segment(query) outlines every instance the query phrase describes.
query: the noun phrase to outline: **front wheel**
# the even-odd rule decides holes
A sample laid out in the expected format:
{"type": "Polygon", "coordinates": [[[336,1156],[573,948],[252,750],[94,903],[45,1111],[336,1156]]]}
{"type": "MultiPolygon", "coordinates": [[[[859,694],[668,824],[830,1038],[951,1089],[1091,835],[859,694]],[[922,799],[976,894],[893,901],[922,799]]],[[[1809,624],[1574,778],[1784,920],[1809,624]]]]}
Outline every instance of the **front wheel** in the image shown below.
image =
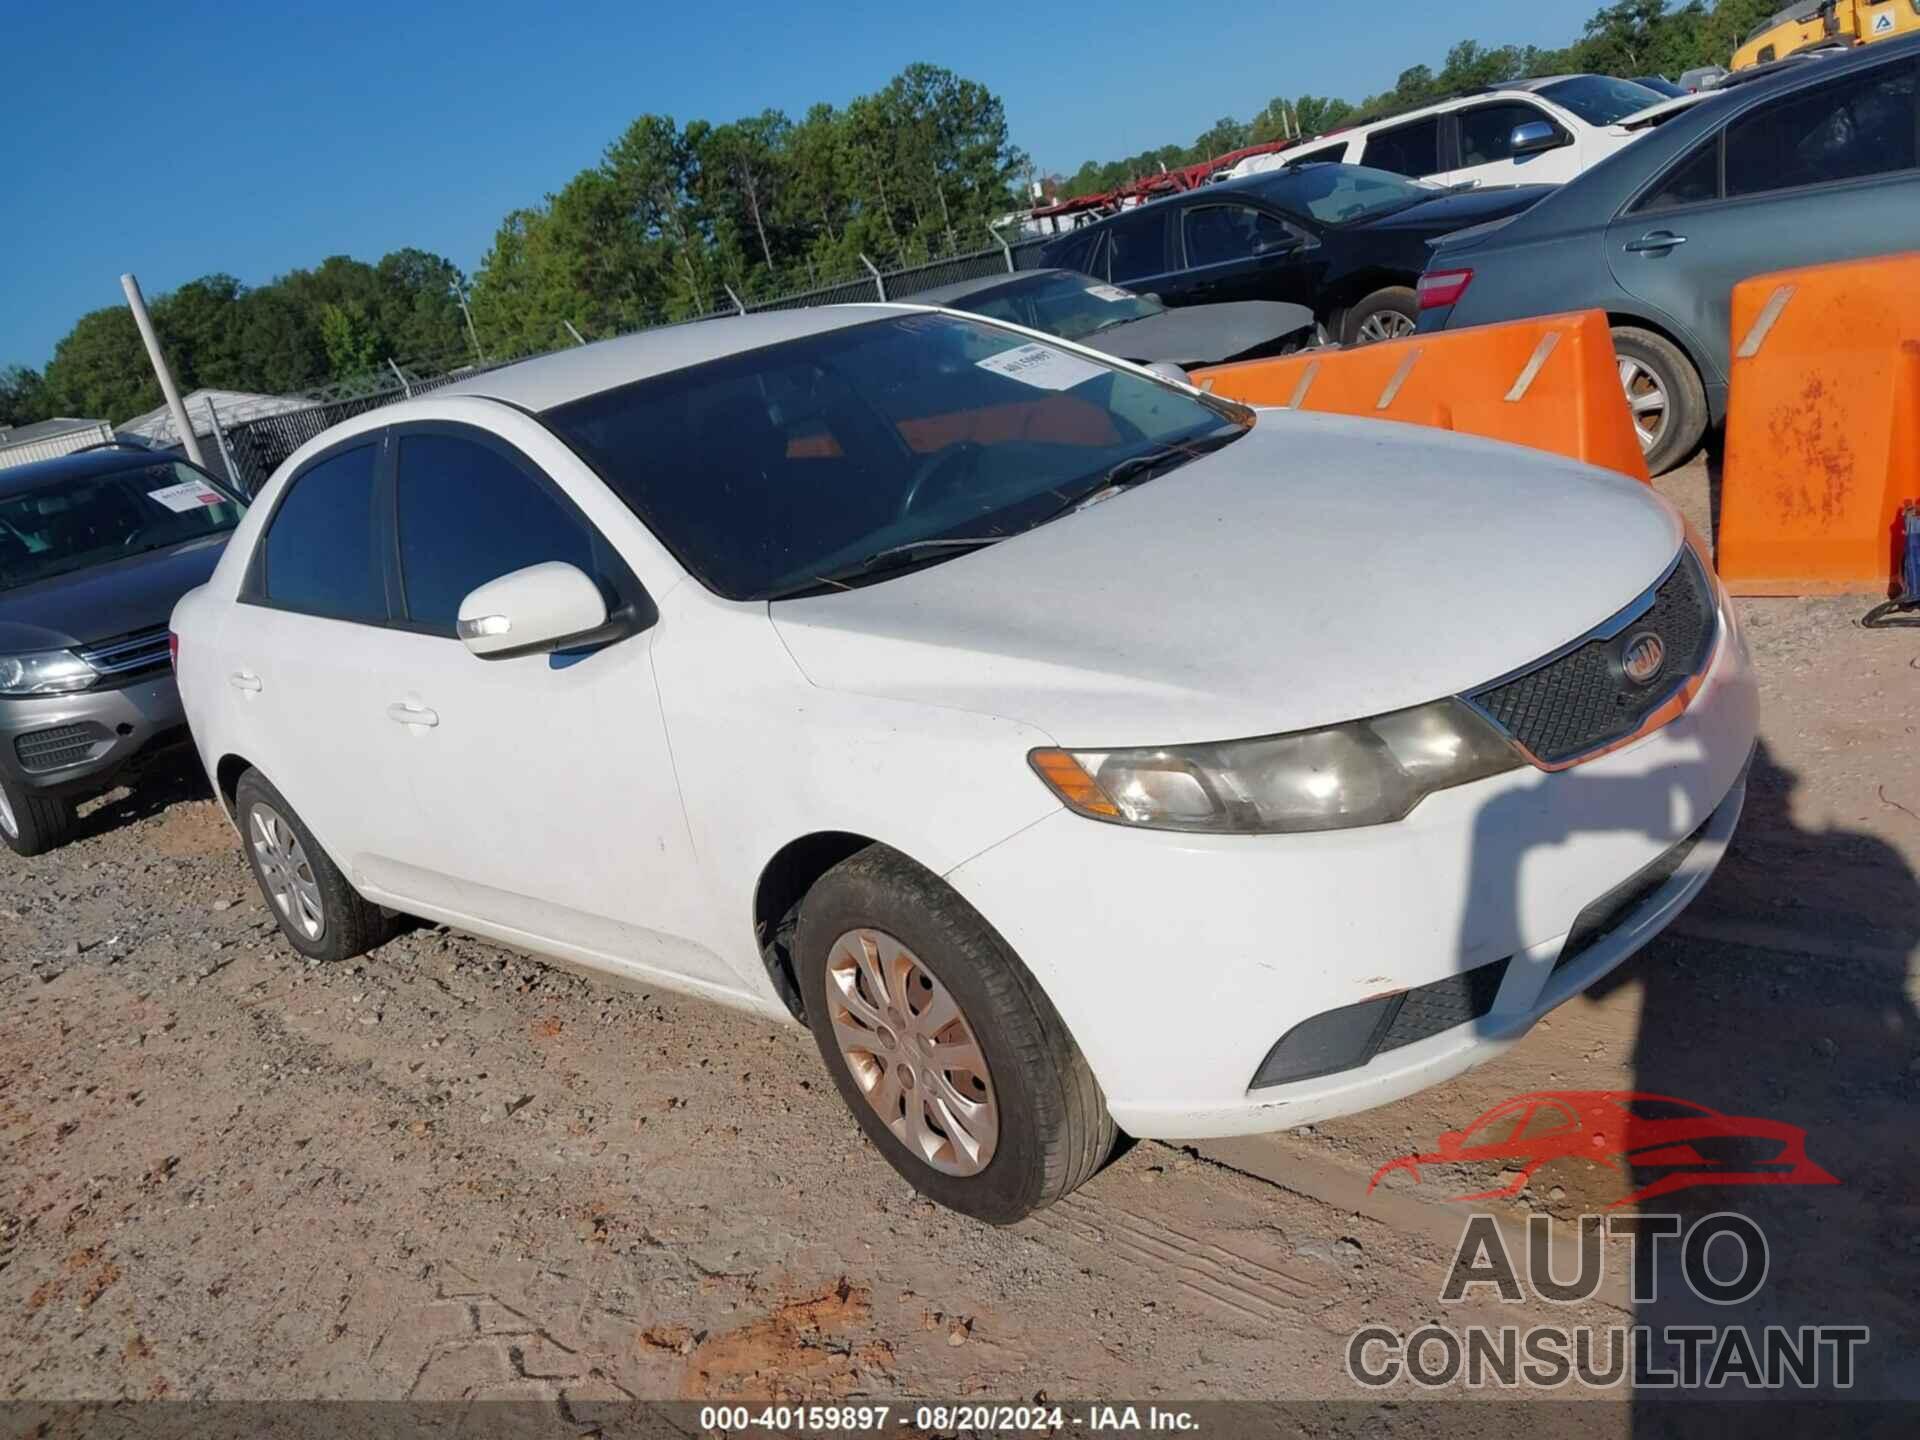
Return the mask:
{"type": "Polygon", "coordinates": [[[841,863],[814,884],[802,905],[795,950],[809,1027],[838,1089],[870,1141],[917,1190],[944,1206],[991,1224],[1011,1224],[1057,1201],[1088,1179],[1111,1154],[1117,1136],[1097,1083],[1058,1013],[1005,941],[952,888],[899,853],[877,844],[841,863]]]}
{"type": "Polygon", "coordinates": [[[1708,425],[1708,408],[1703,382],[1687,356],[1666,337],[1638,327],[1616,326],[1612,333],[1621,384],[1650,475],[1658,476],[1678,466],[1697,449],[1708,425]]]}
{"type": "Polygon", "coordinates": [[[1414,333],[1419,317],[1418,303],[1414,290],[1396,285],[1376,291],[1354,306],[1346,315],[1342,330],[1345,345],[1357,346],[1404,338],[1414,333]]]}
{"type": "Polygon", "coordinates": [[[0,777],[0,841],[15,853],[25,857],[37,856],[60,845],[72,832],[75,822],[74,804],[66,798],[44,795],[0,777]]]}

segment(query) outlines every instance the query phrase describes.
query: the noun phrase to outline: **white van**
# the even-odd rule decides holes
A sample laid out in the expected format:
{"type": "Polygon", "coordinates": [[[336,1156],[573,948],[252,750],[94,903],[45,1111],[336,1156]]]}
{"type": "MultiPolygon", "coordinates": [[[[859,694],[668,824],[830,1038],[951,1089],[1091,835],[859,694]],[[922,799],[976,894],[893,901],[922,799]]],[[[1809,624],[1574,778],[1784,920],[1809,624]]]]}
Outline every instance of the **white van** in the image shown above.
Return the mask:
{"type": "Polygon", "coordinates": [[[1287,151],[1248,158],[1232,169],[1232,178],[1318,161],[1359,164],[1445,185],[1559,184],[1568,181],[1677,113],[1707,97],[1699,94],[1672,99],[1627,79],[1583,74],[1520,81],[1462,96],[1334,134],[1287,151]]]}

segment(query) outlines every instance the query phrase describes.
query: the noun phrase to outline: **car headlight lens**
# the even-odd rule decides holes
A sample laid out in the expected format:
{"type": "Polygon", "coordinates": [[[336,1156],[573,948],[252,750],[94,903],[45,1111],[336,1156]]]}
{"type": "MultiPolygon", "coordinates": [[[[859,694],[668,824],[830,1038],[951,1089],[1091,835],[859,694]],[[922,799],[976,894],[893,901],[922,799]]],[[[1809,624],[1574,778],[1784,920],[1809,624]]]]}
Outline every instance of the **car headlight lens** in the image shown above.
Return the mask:
{"type": "Polygon", "coordinates": [[[78,656],[68,651],[54,651],[11,656],[0,656],[0,695],[27,696],[72,693],[90,688],[99,678],[98,673],[78,656]]]}
{"type": "Polygon", "coordinates": [[[1520,767],[1524,758],[1493,726],[1459,700],[1447,700],[1330,728],[1215,744],[1103,751],[1035,750],[1029,758],[1035,770],[1068,807],[1091,818],[1150,829],[1208,833],[1254,834],[1320,831],[1391,823],[1406,816],[1429,794],[1520,767]]]}

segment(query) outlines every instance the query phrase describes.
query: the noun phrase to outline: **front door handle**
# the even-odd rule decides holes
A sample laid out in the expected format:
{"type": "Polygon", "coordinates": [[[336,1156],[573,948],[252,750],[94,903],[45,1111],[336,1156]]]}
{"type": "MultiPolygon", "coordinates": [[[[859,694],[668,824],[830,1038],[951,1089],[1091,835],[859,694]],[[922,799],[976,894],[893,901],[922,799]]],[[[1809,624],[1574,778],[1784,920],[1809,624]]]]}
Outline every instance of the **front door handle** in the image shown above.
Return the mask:
{"type": "Polygon", "coordinates": [[[233,672],[229,678],[229,684],[237,690],[252,693],[259,693],[263,687],[260,677],[249,671],[233,672]]]}
{"type": "Polygon", "coordinates": [[[407,703],[396,703],[389,706],[386,711],[388,718],[400,724],[415,727],[432,728],[440,724],[437,712],[427,708],[414,706],[407,703]]]}
{"type": "Polygon", "coordinates": [[[1650,233],[1636,240],[1628,242],[1624,247],[1626,253],[1655,253],[1667,251],[1677,246],[1687,243],[1687,237],[1663,230],[1650,233]]]}

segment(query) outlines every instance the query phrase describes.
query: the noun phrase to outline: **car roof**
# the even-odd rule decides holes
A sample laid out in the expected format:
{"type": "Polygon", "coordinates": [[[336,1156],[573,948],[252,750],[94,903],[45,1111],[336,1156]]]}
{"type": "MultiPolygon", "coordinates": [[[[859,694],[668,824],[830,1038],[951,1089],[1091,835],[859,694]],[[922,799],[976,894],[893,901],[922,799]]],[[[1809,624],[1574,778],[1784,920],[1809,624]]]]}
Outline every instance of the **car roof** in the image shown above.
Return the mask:
{"type": "Polygon", "coordinates": [[[1075,272],[1054,267],[999,273],[952,283],[915,293],[902,299],[914,304],[946,305],[953,301],[977,296],[1031,280],[1069,275],[1075,272]]]}
{"type": "Polygon", "coordinates": [[[182,461],[183,457],[172,452],[147,450],[137,447],[108,444],[51,459],[0,469],[0,496],[18,494],[62,481],[81,480],[121,470],[182,461]]]}
{"type": "Polygon", "coordinates": [[[493,399],[538,412],[631,383],[752,350],[902,314],[902,306],[868,304],[784,310],[683,323],[572,348],[507,365],[438,389],[436,396],[473,396],[493,399]]]}

